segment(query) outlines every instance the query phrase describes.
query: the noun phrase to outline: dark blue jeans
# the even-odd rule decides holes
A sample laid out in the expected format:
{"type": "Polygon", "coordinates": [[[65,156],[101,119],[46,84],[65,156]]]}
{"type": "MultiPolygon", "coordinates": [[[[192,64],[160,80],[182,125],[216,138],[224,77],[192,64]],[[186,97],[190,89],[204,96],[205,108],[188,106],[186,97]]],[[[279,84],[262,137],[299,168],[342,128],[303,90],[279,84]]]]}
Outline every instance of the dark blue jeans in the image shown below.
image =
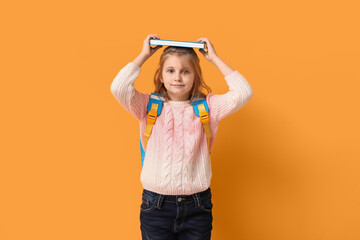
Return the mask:
{"type": "Polygon", "coordinates": [[[140,218],[142,237],[143,240],[208,240],[211,238],[212,222],[213,221],[212,210],[211,191],[209,187],[207,190],[202,192],[191,195],[180,195],[176,196],[172,195],[163,195],[143,189],[140,218]]]}

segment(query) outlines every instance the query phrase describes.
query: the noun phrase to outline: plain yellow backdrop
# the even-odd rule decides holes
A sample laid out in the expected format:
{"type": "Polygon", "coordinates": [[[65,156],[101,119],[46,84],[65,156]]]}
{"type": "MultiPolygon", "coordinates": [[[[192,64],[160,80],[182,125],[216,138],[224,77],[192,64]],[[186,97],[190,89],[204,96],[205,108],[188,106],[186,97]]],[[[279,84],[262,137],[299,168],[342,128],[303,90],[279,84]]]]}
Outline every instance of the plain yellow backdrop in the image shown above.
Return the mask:
{"type": "MultiPolygon", "coordinates": [[[[139,125],[135,118],[123,109],[110,92],[110,85],[117,73],[140,53],[144,39],[149,34],[157,34],[163,39],[194,41],[201,37],[209,38],[219,56],[248,80],[254,91],[253,98],[241,109],[221,122],[212,153],[213,228],[213,239],[276,240],[360,240],[360,196],[359,105],[360,101],[359,44],[359,4],[355,1],[284,1],[162,1],[22,1],[2,3],[0,12],[1,28],[1,71],[0,236],[1,240],[17,240],[140,239],[141,167],[139,140],[139,125]]],[[[205,79],[216,95],[228,92],[228,87],[220,71],[198,52],[205,79]]],[[[162,49],[144,64],[134,86],[140,91],[149,92],[153,90],[153,76],[162,49]]]]}

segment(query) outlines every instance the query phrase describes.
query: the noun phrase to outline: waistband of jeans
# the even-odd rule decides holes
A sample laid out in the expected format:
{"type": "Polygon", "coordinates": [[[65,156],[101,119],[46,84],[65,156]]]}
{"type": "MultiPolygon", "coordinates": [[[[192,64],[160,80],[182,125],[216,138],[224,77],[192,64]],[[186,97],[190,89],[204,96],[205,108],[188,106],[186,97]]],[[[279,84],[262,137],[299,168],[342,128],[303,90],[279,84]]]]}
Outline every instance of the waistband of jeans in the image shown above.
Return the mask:
{"type": "Polygon", "coordinates": [[[162,198],[162,200],[170,202],[178,202],[179,198],[184,200],[186,199],[190,200],[192,199],[201,198],[201,199],[209,197],[211,193],[211,189],[209,187],[207,190],[189,195],[165,195],[154,192],[149,190],[143,189],[143,193],[153,197],[158,197],[158,196],[162,198]]]}

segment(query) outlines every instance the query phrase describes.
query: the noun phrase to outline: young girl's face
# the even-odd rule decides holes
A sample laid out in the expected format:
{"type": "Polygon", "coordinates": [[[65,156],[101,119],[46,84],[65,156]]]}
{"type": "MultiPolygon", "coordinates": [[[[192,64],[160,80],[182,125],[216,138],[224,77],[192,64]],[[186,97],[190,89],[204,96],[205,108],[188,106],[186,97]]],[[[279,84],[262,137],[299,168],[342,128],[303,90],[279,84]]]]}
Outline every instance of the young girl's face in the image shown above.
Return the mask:
{"type": "Polygon", "coordinates": [[[181,56],[174,54],[170,54],[164,63],[162,74],[162,78],[161,82],[165,84],[164,85],[167,91],[168,97],[169,95],[170,100],[178,101],[182,101],[190,99],[190,93],[194,83],[195,73],[187,57],[185,56],[181,56]]]}

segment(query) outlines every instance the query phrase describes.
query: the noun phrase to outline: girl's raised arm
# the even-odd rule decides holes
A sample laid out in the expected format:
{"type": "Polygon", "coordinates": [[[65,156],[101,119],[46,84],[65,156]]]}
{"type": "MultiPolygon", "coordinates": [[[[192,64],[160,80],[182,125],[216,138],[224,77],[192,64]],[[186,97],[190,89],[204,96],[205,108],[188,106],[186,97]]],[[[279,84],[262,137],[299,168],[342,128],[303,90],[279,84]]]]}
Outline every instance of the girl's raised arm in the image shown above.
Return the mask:
{"type": "Polygon", "coordinates": [[[234,70],[227,64],[217,55],[213,46],[210,41],[206,38],[200,38],[197,42],[204,42],[207,49],[207,53],[203,49],[199,49],[206,59],[212,63],[221,71],[225,78],[229,87],[229,91],[222,95],[215,95],[211,93],[207,95],[207,101],[209,104],[211,109],[210,112],[210,118],[218,122],[227,116],[237,111],[250,100],[253,94],[253,91],[250,85],[247,81],[239,72],[234,70]]]}
{"type": "Polygon", "coordinates": [[[222,73],[225,76],[229,75],[231,73],[235,71],[221,59],[218,57],[213,46],[210,41],[206,38],[200,38],[196,41],[201,42],[205,42],[205,47],[207,50],[207,52],[206,53],[203,49],[199,49],[199,50],[209,62],[213,63],[222,73]]]}
{"type": "Polygon", "coordinates": [[[144,42],[142,51],[136,59],[129,63],[123,68],[122,68],[113,81],[111,85],[111,91],[114,96],[117,100],[124,108],[138,119],[140,119],[146,116],[146,109],[149,99],[149,95],[145,93],[141,93],[136,90],[134,86],[134,82],[138,76],[140,72],[142,64],[158,50],[162,46],[158,46],[154,48],[151,48],[149,43],[151,38],[158,38],[158,35],[148,35],[144,42]]]}

